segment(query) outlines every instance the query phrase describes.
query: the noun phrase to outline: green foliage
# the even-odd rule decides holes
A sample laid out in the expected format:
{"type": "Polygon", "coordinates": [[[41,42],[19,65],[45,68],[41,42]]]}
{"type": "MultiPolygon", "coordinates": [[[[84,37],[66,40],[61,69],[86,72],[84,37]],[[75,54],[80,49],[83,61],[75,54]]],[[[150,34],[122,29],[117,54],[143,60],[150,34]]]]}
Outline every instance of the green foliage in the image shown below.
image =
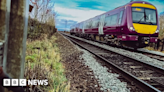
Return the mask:
{"type": "Polygon", "coordinates": [[[29,62],[35,62],[35,58],[30,56],[26,56],[26,61],[29,62]]]}

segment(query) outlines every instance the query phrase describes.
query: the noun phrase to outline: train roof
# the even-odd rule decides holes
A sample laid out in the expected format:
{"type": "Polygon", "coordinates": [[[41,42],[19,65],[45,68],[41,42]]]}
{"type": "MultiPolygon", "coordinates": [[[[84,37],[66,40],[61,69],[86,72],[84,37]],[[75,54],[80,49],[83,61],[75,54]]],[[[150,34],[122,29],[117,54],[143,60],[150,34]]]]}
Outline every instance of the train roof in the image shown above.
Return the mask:
{"type": "Polygon", "coordinates": [[[79,24],[83,22],[89,21],[97,17],[98,18],[102,15],[106,14],[110,12],[115,11],[119,9],[124,8],[127,6],[130,6],[135,3],[142,3],[151,5],[155,7],[156,8],[155,6],[148,2],[144,1],[133,1],[131,2],[130,2],[122,6],[116,7],[115,9],[111,10],[108,11],[102,14],[96,16],[92,18],[86,20],[78,23],[74,25],[76,25],[79,24]]]}
{"type": "MultiPolygon", "coordinates": [[[[94,17],[97,17],[103,15],[112,11],[117,10],[121,8],[124,8],[126,6],[130,6],[135,3],[142,3],[152,5],[152,4],[145,1],[133,1],[131,2],[130,2],[122,6],[117,7],[114,9],[106,12],[97,16],[94,17]]],[[[154,4],[153,6],[155,7],[154,4]]]]}
{"type": "MultiPolygon", "coordinates": [[[[127,4],[125,5],[131,5],[135,3],[142,3],[152,5],[151,3],[144,1],[132,1],[134,2],[130,2],[127,4]]],[[[153,4],[153,6],[154,6],[154,5],[153,4]]]]}

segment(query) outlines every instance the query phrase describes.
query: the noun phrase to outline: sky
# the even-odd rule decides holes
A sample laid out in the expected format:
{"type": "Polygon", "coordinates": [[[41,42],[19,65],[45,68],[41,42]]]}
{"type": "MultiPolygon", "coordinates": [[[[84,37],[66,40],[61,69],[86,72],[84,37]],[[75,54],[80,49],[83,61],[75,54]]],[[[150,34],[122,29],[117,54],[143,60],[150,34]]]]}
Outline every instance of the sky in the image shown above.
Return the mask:
{"type": "MultiPolygon", "coordinates": [[[[54,11],[57,12],[56,21],[56,26],[58,29],[59,30],[69,30],[71,25],[73,25],[79,22],[84,21],[95,16],[99,15],[115,8],[126,4],[131,1],[129,0],[54,0],[55,5],[54,7],[54,11]]],[[[164,13],[164,0],[143,0],[141,1],[146,1],[156,6],[158,11],[159,16],[163,11],[164,13]]]]}

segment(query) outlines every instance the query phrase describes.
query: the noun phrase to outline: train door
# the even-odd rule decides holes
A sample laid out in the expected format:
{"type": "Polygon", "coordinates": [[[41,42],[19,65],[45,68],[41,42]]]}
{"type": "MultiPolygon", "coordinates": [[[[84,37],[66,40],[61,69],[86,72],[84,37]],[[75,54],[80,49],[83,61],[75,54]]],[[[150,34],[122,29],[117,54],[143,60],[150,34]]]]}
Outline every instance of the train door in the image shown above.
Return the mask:
{"type": "Polygon", "coordinates": [[[105,17],[105,14],[100,17],[99,28],[98,30],[100,35],[103,35],[104,34],[103,30],[105,17]]]}
{"type": "Polygon", "coordinates": [[[88,30],[87,29],[88,33],[94,34],[94,32],[93,32],[91,27],[92,25],[92,20],[89,20],[87,24],[88,30]]]}
{"type": "Polygon", "coordinates": [[[122,26],[122,22],[124,10],[122,10],[121,12],[120,10],[119,16],[118,25],[118,29],[121,34],[123,29],[121,26],[122,26]]]}
{"type": "Polygon", "coordinates": [[[92,31],[96,34],[99,34],[98,30],[99,26],[99,23],[100,19],[98,18],[94,18],[96,19],[93,19],[92,27],[92,31]]]}

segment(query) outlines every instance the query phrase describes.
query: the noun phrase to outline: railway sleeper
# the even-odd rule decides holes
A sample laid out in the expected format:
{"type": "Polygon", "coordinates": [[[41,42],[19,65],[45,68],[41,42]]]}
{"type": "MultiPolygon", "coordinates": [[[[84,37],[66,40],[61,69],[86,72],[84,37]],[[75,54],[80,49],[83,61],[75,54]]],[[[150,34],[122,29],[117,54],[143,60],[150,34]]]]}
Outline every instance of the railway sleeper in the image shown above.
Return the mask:
{"type": "Polygon", "coordinates": [[[138,79],[145,80],[150,80],[152,78],[148,77],[138,77],[138,79]]]}
{"type": "Polygon", "coordinates": [[[140,73],[138,72],[143,73],[153,73],[155,72],[150,70],[146,70],[144,71],[133,71],[136,73],[140,73]]]}
{"type": "Polygon", "coordinates": [[[159,83],[160,84],[164,87],[164,77],[154,77],[156,78],[151,78],[151,80],[152,80],[159,83]]]}
{"type": "Polygon", "coordinates": [[[135,63],[132,62],[123,62],[124,64],[131,65],[135,63]]]}
{"type": "Polygon", "coordinates": [[[163,85],[160,83],[151,79],[149,83],[149,84],[158,89],[164,91],[164,85],[163,85]]]}
{"type": "Polygon", "coordinates": [[[164,84],[161,82],[164,82],[159,79],[164,79],[164,77],[137,77],[140,79],[148,83],[154,87],[160,90],[163,90],[164,92],[164,84]]]}
{"type": "Polygon", "coordinates": [[[110,54],[108,53],[95,53],[102,56],[103,54],[103,56],[108,55],[110,54]]]}
{"type": "Polygon", "coordinates": [[[130,66],[130,68],[136,69],[137,68],[143,68],[143,66],[130,66]]]}

